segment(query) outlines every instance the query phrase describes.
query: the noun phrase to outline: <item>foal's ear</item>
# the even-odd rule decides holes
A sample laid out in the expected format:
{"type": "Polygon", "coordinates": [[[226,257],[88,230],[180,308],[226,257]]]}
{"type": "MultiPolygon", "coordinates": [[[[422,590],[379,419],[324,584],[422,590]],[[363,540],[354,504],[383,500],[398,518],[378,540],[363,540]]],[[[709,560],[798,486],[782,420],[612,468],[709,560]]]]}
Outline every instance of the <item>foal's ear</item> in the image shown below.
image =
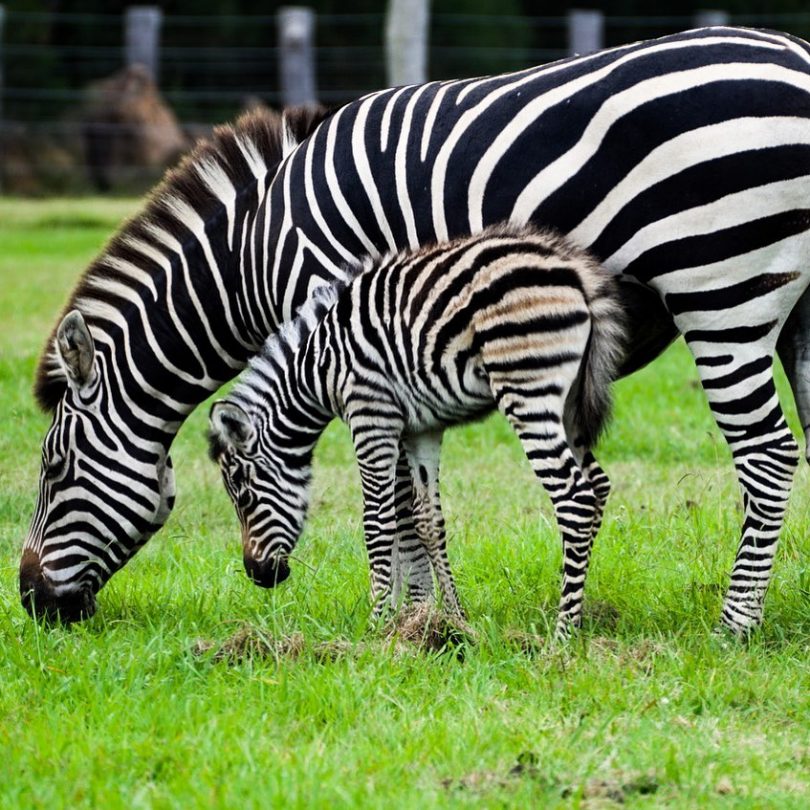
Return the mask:
{"type": "Polygon", "coordinates": [[[212,435],[216,437],[223,443],[238,449],[243,449],[253,437],[254,431],[250,418],[244,409],[238,405],[227,400],[219,400],[212,405],[209,415],[209,421],[212,435]]]}
{"type": "Polygon", "coordinates": [[[94,371],[94,363],[95,351],[92,337],[83,316],[79,311],[74,309],[65,316],[57,328],[56,339],[56,346],[61,364],[70,382],[77,388],[84,387],[92,378],[94,371]]]}

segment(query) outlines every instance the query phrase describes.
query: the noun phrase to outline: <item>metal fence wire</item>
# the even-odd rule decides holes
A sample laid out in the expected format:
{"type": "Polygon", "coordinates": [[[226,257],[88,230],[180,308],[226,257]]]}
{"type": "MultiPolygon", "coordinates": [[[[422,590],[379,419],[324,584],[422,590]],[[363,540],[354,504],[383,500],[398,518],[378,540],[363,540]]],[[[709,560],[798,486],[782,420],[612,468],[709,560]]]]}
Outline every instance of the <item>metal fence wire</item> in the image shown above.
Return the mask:
{"type": "MultiPolygon", "coordinates": [[[[166,15],[153,7],[159,29],[152,33],[153,63],[145,70],[135,64],[140,34],[133,44],[131,8],[123,14],[20,12],[0,8],[0,190],[5,193],[43,194],[91,191],[141,192],[215,123],[232,119],[241,111],[257,105],[281,106],[283,99],[279,65],[283,57],[278,15],[166,15]]],[[[527,17],[437,13],[429,20],[428,79],[441,79],[517,70],[567,56],[572,51],[572,15],[527,17]]],[[[316,99],[335,106],[386,85],[383,14],[332,14],[316,16],[311,49],[316,99]]],[[[692,16],[642,17],[600,17],[596,20],[599,45],[614,45],[694,27],[699,20],[692,16]]],[[[804,37],[810,36],[810,13],[737,17],[710,12],[731,23],[783,29],[804,37]]]]}

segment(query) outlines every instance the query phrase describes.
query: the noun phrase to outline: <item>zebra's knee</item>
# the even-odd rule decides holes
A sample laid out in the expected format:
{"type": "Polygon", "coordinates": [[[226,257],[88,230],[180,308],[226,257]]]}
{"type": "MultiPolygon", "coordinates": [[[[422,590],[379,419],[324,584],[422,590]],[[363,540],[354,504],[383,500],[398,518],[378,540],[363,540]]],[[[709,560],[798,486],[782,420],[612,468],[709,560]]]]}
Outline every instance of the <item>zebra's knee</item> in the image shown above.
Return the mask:
{"type": "Polygon", "coordinates": [[[598,475],[591,478],[591,484],[598,500],[603,505],[605,504],[611,492],[611,484],[610,480],[601,468],[598,475]]]}
{"type": "MultiPolygon", "coordinates": [[[[799,444],[793,434],[787,429],[786,433],[774,447],[770,455],[784,467],[791,477],[798,466],[801,457],[799,444]]],[[[807,457],[807,450],[804,456],[807,457]]]]}

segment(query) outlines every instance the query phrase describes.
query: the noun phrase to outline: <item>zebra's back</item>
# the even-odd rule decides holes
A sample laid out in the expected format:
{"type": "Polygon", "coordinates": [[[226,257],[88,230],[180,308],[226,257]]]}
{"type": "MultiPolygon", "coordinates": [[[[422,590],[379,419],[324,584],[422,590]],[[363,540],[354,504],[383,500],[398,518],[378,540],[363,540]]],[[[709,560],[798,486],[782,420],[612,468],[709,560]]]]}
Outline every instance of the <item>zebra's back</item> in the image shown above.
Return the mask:
{"type": "Polygon", "coordinates": [[[489,411],[495,406],[495,391],[508,380],[539,380],[563,399],[576,378],[585,357],[596,311],[600,324],[599,339],[607,336],[609,347],[600,364],[607,375],[602,387],[606,388],[617,361],[622,326],[613,277],[586,253],[554,234],[525,227],[499,226],[474,236],[407,252],[375,264],[355,278],[328,320],[351,376],[334,378],[347,380],[342,401],[360,392],[371,404],[381,398],[399,407],[408,430],[412,433],[469,420],[489,411]]]}
{"type": "MultiPolygon", "coordinates": [[[[303,251],[294,275],[305,275],[326,259],[337,265],[365,252],[380,253],[470,234],[498,221],[531,222],[561,231],[588,249],[613,272],[628,273],[656,287],[659,278],[684,267],[715,266],[750,249],[752,240],[765,245],[791,237],[807,225],[795,214],[810,177],[810,62],[806,44],[782,34],[741,29],[702,29],[501,76],[427,84],[379,92],[343,107],[308,140],[281,171],[272,206],[287,218],[273,222],[273,237],[285,252],[312,244],[319,251],[303,251]],[[290,199],[304,191],[308,204],[284,207],[284,194],[290,199]],[[746,240],[734,239],[732,229],[745,227],[746,240]],[[684,252],[677,243],[691,235],[705,237],[691,240],[684,252]]],[[[723,276],[747,276],[747,267],[722,267],[723,276]]]]}

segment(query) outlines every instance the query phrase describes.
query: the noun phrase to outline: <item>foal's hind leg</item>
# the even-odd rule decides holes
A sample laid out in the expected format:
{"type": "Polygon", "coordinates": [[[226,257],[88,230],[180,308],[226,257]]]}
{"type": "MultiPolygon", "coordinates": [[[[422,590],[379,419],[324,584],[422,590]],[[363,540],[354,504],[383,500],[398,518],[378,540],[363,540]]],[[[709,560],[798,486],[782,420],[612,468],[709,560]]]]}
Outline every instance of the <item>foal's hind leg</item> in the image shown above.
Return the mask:
{"type": "MultiPolygon", "coordinates": [[[[596,501],[595,508],[595,516],[591,536],[591,547],[601,527],[604,511],[611,489],[610,481],[607,475],[594,456],[591,450],[586,448],[584,443],[577,431],[576,426],[573,422],[573,415],[569,406],[564,415],[564,423],[570,446],[578,463],[582,469],[593,490],[596,501]]],[[[571,396],[569,393],[569,405],[571,396]]]]}
{"type": "Polygon", "coordinates": [[[441,432],[420,434],[407,437],[403,443],[410,467],[414,490],[414,525],[432,563],[444,609],[464,618],[447,555],[445,522],[442,514],[439,489],[439,462],[441,442],[441,432]]]}
{"type": "Polygon", "coordinates": [[[596,501],[594,521],[591,534],[591,547],[601,527],[604,511],[611,489],[610,480],[593,455],[591,451],[587,451],[584,455],[581,464],[585,475],[593,490],[596,501]]]}
{"type": "Polygon", "coordinates": [[[744,634],[761,623],[764,599],[770,580],[773,561],[798,458],[798,446],[785,421],[773,381],[773,342],[755,342],[734,345],[707,339],[711,334],[704,330],[685,334],[695,356],[702,383],[713,414],[731,449],[742,494],[744,510],[742,534],[722,614],[722,623],[736,634],[744,634]]]}
{"type": "Polygon", "coordinates": [[[535,379],[522,386],[514,381],[503,383],[491,378],[491,384],[499,408],[515,429],[535,474],[551,498],[563,544],[563,576],[561,597],[555,635],[562,640],[581,624],[582,603],[591,547],[598,514],[597,496],[569,444],[562,418],[565,399],[559,392],[559,386],[549,385],[547,393],[540,393],[543,381],[535,379]]]}

